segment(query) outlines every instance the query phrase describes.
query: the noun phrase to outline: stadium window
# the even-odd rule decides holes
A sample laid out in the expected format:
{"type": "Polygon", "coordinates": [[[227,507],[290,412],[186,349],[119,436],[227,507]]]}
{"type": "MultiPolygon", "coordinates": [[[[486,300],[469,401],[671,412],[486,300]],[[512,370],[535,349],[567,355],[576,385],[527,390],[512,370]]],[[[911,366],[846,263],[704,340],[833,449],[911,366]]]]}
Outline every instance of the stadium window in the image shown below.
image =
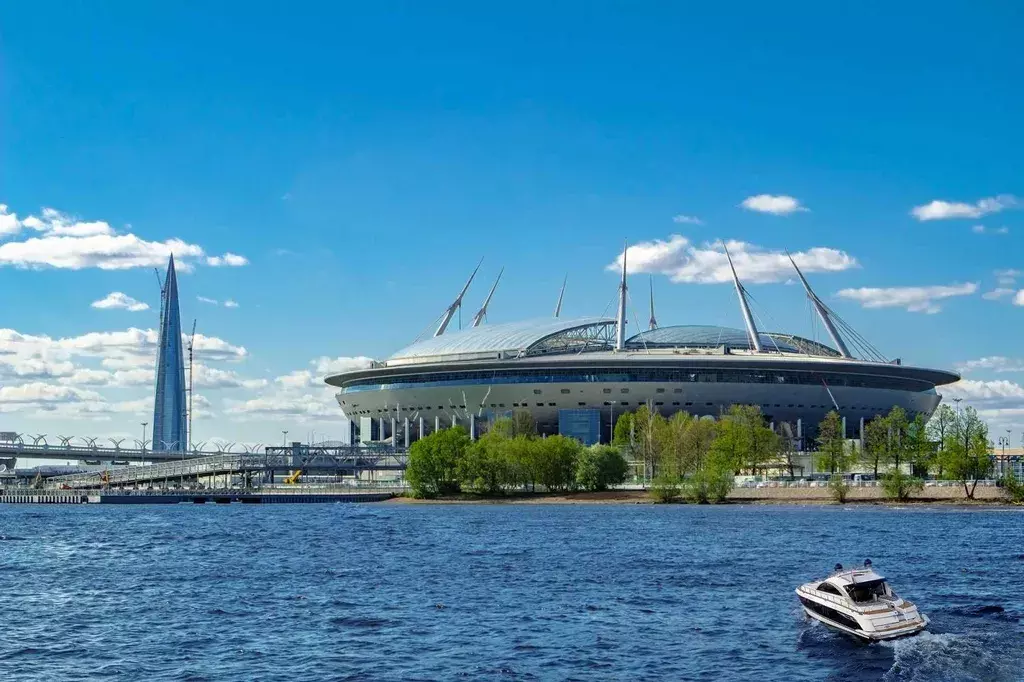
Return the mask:
{"type": "Polygon", "coordinates": [[[552,402],[550,402],[549,401],[548,406],[552,406],[552,407],[556,406],[556,403],[552,402]]]}
{"type": "Polygon", "coordinates": [[[544,405],[544,403],[543,402],[539,402],[535,404],[537,405],[535,406],[539,407],[543,407],[544,405]]]}
{"type": "Polygon", "coordinates": [[[677,401],[676,401],[671,404],[674,406],[678,406],[681,404],[677,401]]]}
{"type": "Polygon", "coordinates": [[[604,388],[603,391],[604,394],[609,394],[611,393],[611,389],[609,388],[604,388]]]}
{"type": "Polygon", "coordinates": [[[506,404],[500,403],[498,404],[500,408],[504,408],[506,404]]]}
{"type": "Polygon", "coordinates": [[[586,403],[584,402],[578,402],[578,406],[582,407],[586,405],[586,403]]]}
{"type": "Polygon", "coordinates": [[[560,392],[562,394],[568,394],[571,392],[570,389],[561,389],[560,392]]]}
{"type": "Polygon", "coordinates": [[[677,388],[672,391],[677,394],[678,394],[682,392],[682,390],[681,388],[677,388]]]}
{"type": "Polygon", "coordinates": [[[657,388],[656,391],[656,393],[664,393],[666,389],[662,388],[657,388]]]}
{"type": "Polygon", "coordinates": [[[654,403],[656,406],[660,406],[664,405],[664,402],[660,401],[658,401],[654,403]]]}
{"type": "Polygon", "coordinates": [[[628,401],[624,401],[620,403],[623,406],[628,406],[629,404],[629,402],[628,401]]]}
{"type": "Polygon", "coordinates": [[[538,389],[534,389],[533,392],[536,395],[540,395],[542,394],[542,390],[538,389]]]}
{"type": "Polygon", "coordinates": [[[686,401],[685,406],[692,406],[693,404],[693,402],[687,402],[686,401]]]}
{"type": "Polygon", "coordinates": [[[606,401],[602,404],[605,406],[609,406],[612,404],[608,401],[606,401]]]}
{"type": "Polygon", "coordinates": [[[713,403],[711,402],[706,402],[705,405],[708,406],[713,406],[713,403]]]}
{"type": "Polygon", "coordinates": [[[630,390],[629,388],[623,388],[619,391],[623,394],[628,394],[630,390]]]}
{"type": "Polygon", "coordinates": [[[497,405],[493,403],[491,404],[490,405],[491,408],[495,408],[496,406],[497,405]]]}

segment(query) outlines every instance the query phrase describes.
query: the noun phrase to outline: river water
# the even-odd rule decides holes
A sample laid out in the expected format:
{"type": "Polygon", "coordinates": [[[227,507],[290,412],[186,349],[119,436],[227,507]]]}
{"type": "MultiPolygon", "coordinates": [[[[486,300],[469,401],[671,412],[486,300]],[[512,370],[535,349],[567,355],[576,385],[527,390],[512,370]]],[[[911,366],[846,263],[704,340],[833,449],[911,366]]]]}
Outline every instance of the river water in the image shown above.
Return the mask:
{"type": "Polygon", "coordinates": [[[0,680],[446,680],[456,678],[477,680],[1024,680],[1024,513],[1007,509],[743,506],[553,505],[337,505],[305,506],[0,507],[0,680]],[[893,644],[862,645],[804,619],[792,591],[799,583],[827,574],[835,562],[860,562],[866,557],[933,620],[929,633],[893,644]]]}

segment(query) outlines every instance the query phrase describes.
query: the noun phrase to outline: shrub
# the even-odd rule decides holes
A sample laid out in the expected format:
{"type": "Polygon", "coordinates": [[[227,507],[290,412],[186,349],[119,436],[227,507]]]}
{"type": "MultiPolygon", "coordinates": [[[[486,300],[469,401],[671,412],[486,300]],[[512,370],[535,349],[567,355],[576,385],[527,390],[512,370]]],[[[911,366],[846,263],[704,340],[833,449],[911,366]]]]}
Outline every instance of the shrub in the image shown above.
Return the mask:
{"type": "Polygon", "coordinates": [[[650,492],[651,497],[657,502],[662,503],[668,503],[673,502],[679,499],[681,493],[680,480],[678,477],[670,475],[660,475],[654,479],[650,492]]]}
{"type": "Polygon", "coordinates": [[[734,485],[734,478],[731,471],[721,468],[705,468],[688,477],[683,483],[683,493],[689,501],[702,504],[711,503],[720,503],[724,501],[734,485]]]}
{"type": "Polygon", "coordinates": [[[616,447],[604,445],[596,445],[582,450],[576,461],[576,468],[575,481],[581,488],[591,491],[606,490],[609,486],[621,484],[625,480],[628,465],[616,447]]]}
{"type": "Polygon", "coordinates": [[[841,474],[833,474],[830,478],[828,485],[831,494],[833,498],[837,503],[842,504],[846,502],[851,487],[841,474]]]}
{"type": "Polygon", "coordinates": [[[882,476],[882,487],[885,495],[888,499],[896,501],[907,501],[915,493],[923,490],[923,481],[919,479],[904,473],[897,469],[893,469],[882,476]]]}
{"type": "Polygon", "coordinates": [[[1024,503],[1024,483],[1017,479],[1012,470],[1010,470],[1001,478],[999,483],[1004,489],[1010,501],[1016,504],[1024,503]]]}

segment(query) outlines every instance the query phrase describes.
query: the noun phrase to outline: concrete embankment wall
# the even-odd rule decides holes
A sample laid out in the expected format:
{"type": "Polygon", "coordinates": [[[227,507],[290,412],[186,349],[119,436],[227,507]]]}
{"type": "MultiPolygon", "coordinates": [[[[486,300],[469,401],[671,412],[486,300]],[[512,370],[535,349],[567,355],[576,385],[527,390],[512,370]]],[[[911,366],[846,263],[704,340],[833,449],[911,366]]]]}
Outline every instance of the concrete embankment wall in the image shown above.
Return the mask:
{"type": "MultiPolygon", "coordinates": [[[[763,488],[735,488],[729,495],[729,500],[742,501],[746,500],[757,501],[832,501],[831,491],[826,487],[765,487],[763,488]]],[[[955,501],[965,501],[965,496],[963,486],[937,486],[925,488],[912,496],[912,500],[955,501]]],[[[882,487],[852,487],[847,497],[848,501],[886,501],[882,487]]],[[[975,492],[975,500],[993,501],[1005,499],[1004,492],[999,486],[978,486],[975,492]]]]}

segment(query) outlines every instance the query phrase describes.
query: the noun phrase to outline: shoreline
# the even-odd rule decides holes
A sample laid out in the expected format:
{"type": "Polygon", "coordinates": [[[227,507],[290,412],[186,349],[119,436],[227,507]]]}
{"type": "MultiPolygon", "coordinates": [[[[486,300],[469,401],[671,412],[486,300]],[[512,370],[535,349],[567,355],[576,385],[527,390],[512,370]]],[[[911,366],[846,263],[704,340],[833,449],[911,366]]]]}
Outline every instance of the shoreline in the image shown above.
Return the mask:
{"type": "MultiPolygon", "coordinates": [[[[800,489],[801,494],[793,495],[793,490],[778,489],[734,490],[722,505],[810,505],[902,507],[913,506],[967,507],[976,508],[1004,508],[1011,509],[1019,507],[1003,497],[1000,489],[989,489],[996,494],[982,495],[982,488],[977,491],[977,499],[969,500],[960,495],[927,495],[917,496],[902,502],[885,499],[880,493],[876,495],[857,495],[852,493],[843,504],[835,502],[826,488],[813,489],[800,489]],[[762,494],[783,491],[790,494],[762,494]]],[[[655,501],[646,490],[610,490],[600,492],[515,494],[499,497],[481,497],[470,494],[464,494],[428,499],[398,496],[379,503],[391,505],[444,505],[455,504],[478,505],[568,505],[618,504],[677,505],[695,504],[681,499],[675,502],[663,503],[655,501]]],[[[877,489],[860,489],[861,493],[877,489]]]]}

